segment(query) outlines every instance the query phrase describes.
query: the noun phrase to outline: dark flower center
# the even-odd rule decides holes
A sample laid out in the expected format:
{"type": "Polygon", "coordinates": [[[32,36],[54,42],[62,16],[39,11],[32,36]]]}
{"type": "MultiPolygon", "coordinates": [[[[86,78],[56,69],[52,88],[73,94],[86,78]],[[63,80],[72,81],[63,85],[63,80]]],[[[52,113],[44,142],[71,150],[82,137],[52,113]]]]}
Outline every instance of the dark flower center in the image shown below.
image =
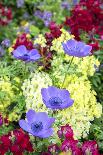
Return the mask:
{"type": "Polygon", "coordinates": [[[29,56],[27,55],[29,54],[24,54],[25,57],[29,56]]]}
{"type": "Polygon", "coordinates": [[[60,106],[62,104],[62,100],[58,97],[53,97],[49,99],[49,102],[51,106],[60,106]]]}
{"type": "Polygon", "coordinates": [[[43,125],[42,122],[34,122],[31,124],[31,128],[33,132],[38,132],[42,130],[43,129],[43,125]]]}

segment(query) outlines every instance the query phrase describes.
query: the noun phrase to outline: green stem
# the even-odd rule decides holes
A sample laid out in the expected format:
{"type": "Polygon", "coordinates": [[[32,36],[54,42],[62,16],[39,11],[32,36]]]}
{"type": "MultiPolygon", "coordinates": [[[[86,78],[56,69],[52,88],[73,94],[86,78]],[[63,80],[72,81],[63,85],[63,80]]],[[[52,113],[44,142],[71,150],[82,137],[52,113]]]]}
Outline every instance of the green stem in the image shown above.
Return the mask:
{"type": "Polygon", "coordinates": [[[35,145],[37,148],[37,137],[35,137],[35,145]]]}
{"type": "Polygon", "coordinates": [[[53,110],[52,113],[52,117],[56,116],[54,115],[57,114],[57,110],[53,110]]]}
{"type": "Polygon", "coordinates": [[[24,64],[24,75],[23,73],[24,79],[26,79],[26,66],[27,68],[25,61],[24,64]]]}
{"type": "Polygon", "coordinates": [[[73,61],[74,57],[74,55],[70,61],[69,60],[69,65],[67,70],[67,74],[65,72],[65,75],[61,88],[63,88],[66,78],[70,67],[73,61]]]}

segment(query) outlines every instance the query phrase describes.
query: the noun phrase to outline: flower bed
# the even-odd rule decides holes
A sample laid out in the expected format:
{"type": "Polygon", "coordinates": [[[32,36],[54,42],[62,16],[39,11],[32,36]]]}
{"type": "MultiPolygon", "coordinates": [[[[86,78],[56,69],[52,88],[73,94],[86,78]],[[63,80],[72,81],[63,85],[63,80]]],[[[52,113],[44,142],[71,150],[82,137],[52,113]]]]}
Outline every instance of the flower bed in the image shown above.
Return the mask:
{"type": "MultiPolygon", "coordinates": [[[[95,52],[102,49],[102,19],[103,11],[101,7],[102,6],[102,2],[98,0],[93,4],[94,0],[86,1],[74,2],[70,3],[62,1],[56,3],[56,5],[62,8],[61,12],[63,12],[64,18],[60,20],[61,25],[51,20],[56,20],[55,14],[59,13],[54,6],[52,1],[44,3],[40,6],[35,5],[41,3],[37,1],[33,7],[34,2],[27,0],[24,1],[17,1],[17,8],[21,9],[21,12],[27,10],[30,15],[33,10],[34,12],[35,22],[39,21],[34,24],[23,21],[22,26],[18,26],[18,22],[14,22],[18,27],[14,26],[17,34],[13,32],[13,37],[6,33],[10,36],[11,40],[7,38],[2,41],[0,47],[0,54],[1,58],[0,65],[0,155],[25,155],[27,154],[42,155],[100,155],[102,152],[102,98],[98,95],[101,87],[97,88],[101,82],[99,76],[101,77],[101,60],[99,53],[95,52]],[[70,10],[69,17],[65,17],[68,10],[70,10]],[[49,9],[47,4],[51,4],[51,9],[49,9]],[[44,10],[44,6],[48,8],[47,10],[44,10]],[[98,16],[99,20],[94,18],[98,16]],[[98,126],[98,119],[100,123],[98,126]]],[[[5,14],[5,5],[7,5],[6,1],[0,5],[0,9],[4,11],[0,11],[2,15],[10,16],[10,22],[12,18],[12,11],[8,9],[6,10],[9,15],[5,14]]],[[[17,21],[22,20],[18,16],[18,9],[13,16],[18,17],[17,21]]],[[[4,27],[8,28],[13,23],[6,23],[4,27]]],[[[13,9],[15,9],[14,2],[9,2],[13,9]]],[[[60,12],[58,15],[57,21],[59,21],[60,12]]],[[[32,16],[27,19],[30,21],[32,16]]],[[[9,4],[6,8],[10,8],[9,4]]],[[[3,36],[4,39],[5,32],[3,36]]]]}

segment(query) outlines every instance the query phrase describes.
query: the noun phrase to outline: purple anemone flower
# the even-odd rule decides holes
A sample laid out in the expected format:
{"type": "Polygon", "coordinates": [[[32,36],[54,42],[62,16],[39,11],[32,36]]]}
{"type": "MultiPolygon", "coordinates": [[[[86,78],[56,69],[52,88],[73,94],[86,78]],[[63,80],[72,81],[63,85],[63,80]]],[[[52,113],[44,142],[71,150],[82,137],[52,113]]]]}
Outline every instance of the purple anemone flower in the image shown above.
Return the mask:
{"type": "Polygon", "coordinates": [[[88,45],[87,45],[84,43],[80,41],[73,40],[69,40],[65,43],[62,43],[64,51],[65,51],[65,53],[71,56],[80,57],[85,57],[90,55],[91,54],[92,46],[88,45]]]}
{"type": "Polygon", "coordinates": [[[74,6],[78,4],[80,0],[73,0],[72,5],[74,6]]]}
{"type": "Polygon", "coordinates": [[[1,44],[2,46],[3,44],[3,46],[8,48],[10,45],[10,40],[8,39],[4,39],[1,44]]]}
{"type": "Polygon", "coordinates": [[[53,133],[53,128],[51,127],[55,120],[55,118],[49,118],[47,114],[44,112],[37,112],[37,113],[33,110],[29,110],[26,114],[26,116],[27,120],[20,120],[19,123],[20,127],[34,136],[42,138],[46,138],[50,137],[53,133]]]}
{"type": "Polygon", "coordinates": [[[71,7],[69,3],[70,2],[64,1],[61,3],[61,7],[64,9],[65,9],[69,10],[71,7]]]}
{"type": "Polygon", "coordinates": [[[18,8],[22,8],[24,5],[24,0],[17,0],[17,6],[18,8]]]}
{"type": "Polygon", "coordinates": [[[73,101],[70,97],[70,94],[68,90],[64,89],[60,89],[53,86],[51,86],[47,88],[42,88],[41,91],[43,101],[47,108],[50,108],[55,110],[56,109],[64,109],[69,107],[72,106],[72,105],[74,101],[74,99],[73,101]]]}
{"type": "Polygon", "coordinates": [[[23,45],[19,45],[21,46],[18,46],[16,50],[13,51],[13,56],[17,59],[18,59],[22,60],[26,62],[31,62],[29,61],[33,62],[39,59],[40,58],[40,54],[39,54],[37,49],[27,50],[25,46],[23,45]]]}

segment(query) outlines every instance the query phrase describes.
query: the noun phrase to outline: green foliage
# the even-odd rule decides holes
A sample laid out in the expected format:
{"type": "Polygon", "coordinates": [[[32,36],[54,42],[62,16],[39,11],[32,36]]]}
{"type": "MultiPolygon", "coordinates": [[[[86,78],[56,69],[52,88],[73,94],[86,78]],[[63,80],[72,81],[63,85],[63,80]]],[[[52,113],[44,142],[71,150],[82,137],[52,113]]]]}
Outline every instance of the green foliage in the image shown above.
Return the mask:
{"type": "Polygon", "coordinates": [[[103,114],[102,117],[98,119],[95,119],[92,125],[91,125],[89,137],[88,135],[87,139],[96,140],[99,146],[99,150],[100,150],[102,154],[103,152],[103,114]]]}
{"type": "Polygon", "coordinates": [[[35,36],[39,34],[40,31],[39,28],[35,27],[37,26],[31,25],[30,27],[30,31],[31,35],[35,36]]]}
{"type": "Polygon", "coordinates": [[[12,131],[14,129],[13,126],[9,124],[10,125],[4,125],[0,126],[0,136],[7,134],[8,134],[8,132],[12,131]]]}

